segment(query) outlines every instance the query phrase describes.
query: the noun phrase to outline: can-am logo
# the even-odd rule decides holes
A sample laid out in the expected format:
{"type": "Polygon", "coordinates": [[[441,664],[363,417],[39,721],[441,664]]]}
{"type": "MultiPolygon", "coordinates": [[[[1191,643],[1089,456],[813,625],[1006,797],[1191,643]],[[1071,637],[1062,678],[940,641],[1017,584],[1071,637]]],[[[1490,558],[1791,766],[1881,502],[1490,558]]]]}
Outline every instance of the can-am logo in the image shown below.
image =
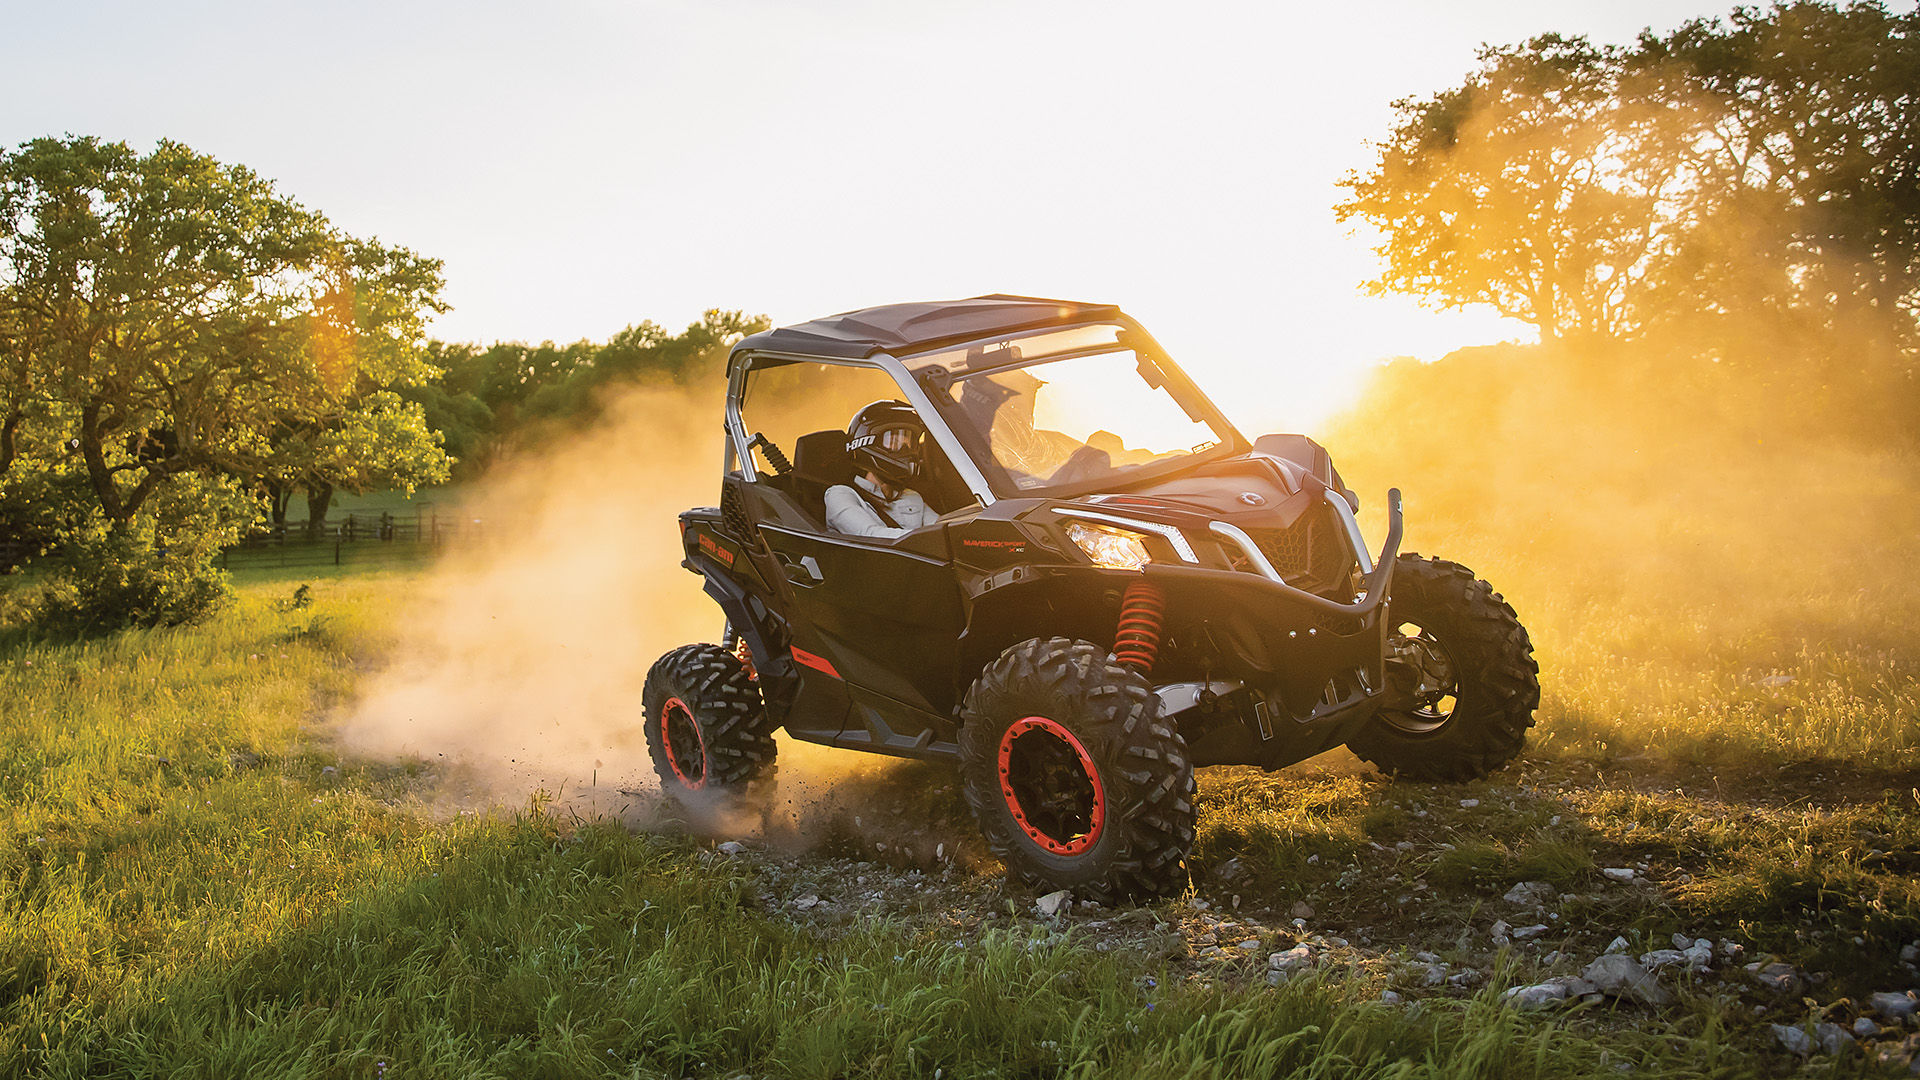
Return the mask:
{"type": "Polygon", "coordinates": [[[699,549],[708,554],[726,566],[731,568],[735,560],[735,554],[719,544],[708,534],[700,533],[697,540],[699,549]]]}
{"type": "Polygon", "coordinates": [[[877,441],[878,436],[874,435],[869,435],[857,438],[849,442],[848,447],[849,451],[857,449],[863,448],[877,441]]]}

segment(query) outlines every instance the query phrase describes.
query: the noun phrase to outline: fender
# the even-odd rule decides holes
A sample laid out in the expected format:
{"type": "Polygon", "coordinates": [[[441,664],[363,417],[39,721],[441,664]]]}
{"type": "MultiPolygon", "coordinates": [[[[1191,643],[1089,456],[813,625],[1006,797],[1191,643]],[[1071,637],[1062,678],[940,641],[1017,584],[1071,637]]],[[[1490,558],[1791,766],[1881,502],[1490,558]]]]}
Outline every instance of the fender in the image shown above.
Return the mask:
{"type": "Polygon", "coordinates": [[[704,555],[689,556],[690,568],[701,574],[704,581],[703,590],[722,610],[730,627],[747,643],[756,669],[763,672],[780,670],[784,665],[785,657],[775,655],[761,622],[753,615],[749,597],[744,588],[730,578],[723,567],[704,555]]]}

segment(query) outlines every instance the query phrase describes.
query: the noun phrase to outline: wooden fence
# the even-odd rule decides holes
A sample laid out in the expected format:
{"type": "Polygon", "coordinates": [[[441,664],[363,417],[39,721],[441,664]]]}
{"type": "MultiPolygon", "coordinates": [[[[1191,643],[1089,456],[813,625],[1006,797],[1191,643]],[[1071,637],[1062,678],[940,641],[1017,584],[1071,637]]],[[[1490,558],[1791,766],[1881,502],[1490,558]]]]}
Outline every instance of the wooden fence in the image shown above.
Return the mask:
{"type": "Polygon", "coordinates": [[[247,538],[223,552],[221,566],[229,568],[254,567],[344,565],[357,562],[426,559],[449,545],[479,533],[482,522],[425,507],[411,515],[377,514],[351,514],[330,522],[316,532],[299,525],[247,538]]]}
{"type": "MultiPolygon", "coordinates": [[[[372,562],[422,560],[482,531],[482,522],[427,506],[409,515],[353,513],[327,522],[321,530],[309,532],[304,523],[251,536],[223,551],[219,560],[223,568],[320,566],[372,562]]],[[[39,544],[14,540],[0,540],[0,572],[28,562],[58,557],[57,550],[42,557],[39,544]]]]}

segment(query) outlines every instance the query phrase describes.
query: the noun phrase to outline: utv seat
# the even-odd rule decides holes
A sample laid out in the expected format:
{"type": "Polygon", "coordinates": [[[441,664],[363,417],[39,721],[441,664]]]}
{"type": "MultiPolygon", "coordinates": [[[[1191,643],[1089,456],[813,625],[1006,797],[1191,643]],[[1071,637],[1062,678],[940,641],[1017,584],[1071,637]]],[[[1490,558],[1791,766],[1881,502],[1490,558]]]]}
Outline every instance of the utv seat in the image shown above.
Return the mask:
{"type": "Polygon", "coordinates": [[[855,464],[846,448],[847,435],[843,430],[831,429],[801,436],[795,443],[793,478],[795,495],[806,513],[819,524],[821,531],[827,531],[824,500],[826,491],[831,486],[854,484],[855,464]]]}

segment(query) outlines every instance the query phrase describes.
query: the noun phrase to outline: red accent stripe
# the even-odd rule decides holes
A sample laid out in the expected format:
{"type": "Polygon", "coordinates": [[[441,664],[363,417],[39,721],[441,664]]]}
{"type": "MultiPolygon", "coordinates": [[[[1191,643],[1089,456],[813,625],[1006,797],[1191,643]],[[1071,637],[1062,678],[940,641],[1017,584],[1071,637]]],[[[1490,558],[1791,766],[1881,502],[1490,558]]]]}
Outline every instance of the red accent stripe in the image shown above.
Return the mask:
{"type": "Polygon", "coordinates": [[[845,681],[829,661],[815,654],[806,651],[794,646],[790,651],[795,662],[817,670],[831,677],[845,681]]]}

